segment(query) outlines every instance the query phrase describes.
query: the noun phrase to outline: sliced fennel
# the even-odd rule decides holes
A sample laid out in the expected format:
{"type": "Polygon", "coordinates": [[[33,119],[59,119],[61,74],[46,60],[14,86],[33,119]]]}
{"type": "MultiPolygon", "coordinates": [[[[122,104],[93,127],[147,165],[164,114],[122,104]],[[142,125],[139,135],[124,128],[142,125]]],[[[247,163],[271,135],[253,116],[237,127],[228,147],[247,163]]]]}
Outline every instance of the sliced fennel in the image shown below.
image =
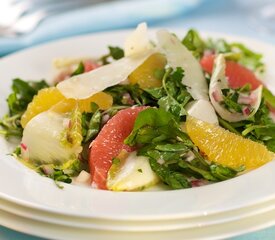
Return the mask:
{"type": "Polygon", "coordinates": [[[249,98],[254,99],[249,106],[249,111],[247,114],[244,110],[243,113],[230,111],[223,106],[222,104],[224,97],[222,90],[224,89],[228,89],[228,83],[225,74],[225,67],[226,67],[224,55],[220,53],[216,58],[213,73],[211,77],[209,89],[209,96],[212,104],[218,114],[224,119],[230,122],[236,122],[248,119],[256,113],[260,106],[262,95],[262,85],[256,89],[250,92],[249,98]]]}
{"type": "Polygon", "coordinates": [[[24,129],[21,147],[23,160],[27,161],[37,166],[43,164],[53,164],[60,165],[73,160],[77,159],[79,154],[82,150],[81,141],[82,141],[81,128],[81,114],[77,109],[70,113],[62,114],[51,111],[46,111],[39,114],[30,120],[24,129]]]}
{"type": "Polygon", "coordinates": [[[108,173],[107,184],[107,189],[115,191],[130,191],[141,190],[145,188],[149,187],[157,183],[159,179],[156,174],[152,171],[147,157],[141,156],[137,156],[135,152],[131,152],[127,158],[118,159],[118,162],[114,162],[108,173]]]}
{"type": "Polygon", "coordinates": [[[204,78],[203,72],[199,63],[197,59],[193,55],[180,41],[174,34],[172,34],[165,30],[161,30],[157,32],[158,43],[161,50],[166,56],[169,65],[173,68],[181,67],[184,71],[183,84],[187,86],[189,92],[194,99],[203,99],[208,100],[208,89],[205,77],[204,78]]]}

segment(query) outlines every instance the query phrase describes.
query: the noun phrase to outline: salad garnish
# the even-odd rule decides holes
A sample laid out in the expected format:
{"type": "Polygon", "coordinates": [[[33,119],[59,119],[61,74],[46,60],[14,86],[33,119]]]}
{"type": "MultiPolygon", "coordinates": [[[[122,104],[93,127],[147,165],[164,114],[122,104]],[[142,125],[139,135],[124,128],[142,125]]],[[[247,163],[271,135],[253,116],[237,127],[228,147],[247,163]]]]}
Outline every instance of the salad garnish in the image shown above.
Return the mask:
{"type": "Polygon", "coordinates": [[[54,60],[57,72],[52,81],[26,81],[14,78],[12,85],[12,92],[7,99],[9,111],[0,121],[0,133],[9,141],[20,141],[13,155],[24,164],[42,175],[53,179],[59,187],[63,187],[60,182],[85,185],[93,188],[117,191],[140,191],[159,184],[174,190],[201,186],[230,179],[260,166],[272,160],[275,152],[275,124],[274,120],[275,106],[275,97],[262,80],[265,69],[261,54],[254,52],[241,43],[230,43],[223,39],[203,39],[197,31],[190,29],[182,39],[164,29],[157,32],[155,41],[150,40],[145,23],[141,23],[128,37],[123,48],[119,46],[108,46],[109,52],[98,58],[81,57],[68,59],[62,58],[54,60]],[[262,157],[256,154],[252,151],[260,151],[262,157]]]}

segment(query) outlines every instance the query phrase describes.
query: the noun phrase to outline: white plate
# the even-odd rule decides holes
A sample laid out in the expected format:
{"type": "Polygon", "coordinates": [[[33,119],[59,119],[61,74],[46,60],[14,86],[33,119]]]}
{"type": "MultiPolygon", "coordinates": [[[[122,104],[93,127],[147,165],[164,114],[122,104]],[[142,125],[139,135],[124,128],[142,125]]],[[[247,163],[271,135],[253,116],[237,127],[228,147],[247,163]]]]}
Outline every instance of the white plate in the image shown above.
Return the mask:
{"type": "Polygon", "coordinates": [[[231,222],[245,218],[268,212],[275,209],[275,200],[273,200],[236,210],[221,213],[202,216],[191,218],[176,219],[152,221],[122,221],[116,220],[114,221],[79,217],[75,217],[51,213],[30,208],[19,205],[0,199],[0,209],[18,216],[42,222],[71,227],[105,230],[118,231],[127,231],[131,232],[136,231],[156,231],[173,230],[193,228],[199,228],[218,224],[231,222]]]}
{"type": "MultiPolygon", "coordinates": [[[[1,178],[0,185],[0,197],[7,200],[21,205],[55,213],[66,214],[72,216],[108,219],[112,220],[116,219],[132,221],[142,220],[171,219],[200,216],[223,212],[248,206],[275,198],[275,189],[272,183],[275,182],[275,162],[270,163],[256,170],[239,177],[223,182],[193,189],[155,192],[118,192],[104,191],[68,185],[62,190],[58,189],[51,180],[40,176],[25,167],[13,158],[5,154],[10,153],[10,147],[4,140],[0,138],[0,157],[1,161],[0,174],[1,178]]],[[[10,91],[11,79],[17,77],[25,79],[40,79],[49,76],[52,58],[67,56],[96,56],[106,53],[106,45],[121,45],[128,32],[123,31],[76,37],[47,44],[30,49],[9,56],[0,61],[0,77],[1,81],[0,98],[0,115],[4,114],[7,109],[5,99],[10,91]]],[[[270,85],[272,80],[275,76],[273,65],[275,61],[275,50],[273,46],[255,41],[250,39],[234,37],[221,34],[204,34],[213,37],[222,36],[228,40],[241,41],[251,48],[263,53],[267,64],[267,83],[274,91],[275,85],[270,85]]],[[[179,36],[183,36],[184,32],[176,31],[179,36]]]]}
{"type": "Polygon", "coordinates": [[[82,240],[90,239],[105,240],[129,240],[127,239],[136,240],[144,239],[157,240],[165,240],[170,239],[179,240],[186,239],[190,240],[197,239],[203,240],[226,239],[235,236],[269,227],[275,224],[275,209],[269,212],[238,220],[231,222],[198,228],[184,229],[169,231],[162,230],[157,232],[153,231],[153,232],[148,231],[144,232],[140,231],[136,232],[122,231],[115,231],[95,229],[85,229],[72,226],[63,226],[39,221],[17,216],[11,213],[1,210],[0,211],[0,225],[10,228],[14,230],[50,239],[69,240],[81,239],[82,240]]]}

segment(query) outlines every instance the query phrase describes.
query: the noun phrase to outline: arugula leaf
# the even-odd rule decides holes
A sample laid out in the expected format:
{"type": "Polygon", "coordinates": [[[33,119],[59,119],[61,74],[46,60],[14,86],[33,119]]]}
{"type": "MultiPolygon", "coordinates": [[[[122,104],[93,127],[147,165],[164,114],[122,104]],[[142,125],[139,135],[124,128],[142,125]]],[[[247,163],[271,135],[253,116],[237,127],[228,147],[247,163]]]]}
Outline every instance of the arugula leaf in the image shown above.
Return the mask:
{"type": "Polygon", "coordinates": [[[13,80],[12,87],[12,93],[8,96],[7,100],[9,111],[9,113],[4,116],[0,121],[0,134],[4,135],[8,140],[12,137],[16,137],[21,138],[23,130],[20,122],[22,114],[24,113],[28,105],[32,100],[39,90],[43,88],[49,87],[49,85],[43,80],[36,82],[28,81],[24,81],[18,78],[13,80]]]}
{"type": "Polygon", "coordinates": [[[182,43],[188,50],[192,51],[194,56],[197,57],[201,57],[203,54],[206,46],[203,40],[198,33],[198,32],[193,29],[190,29],[187,33],[185,37],[183,38],[182,43]]]}
{"type": "Polygon", "coordinates": [[[85,69],[85,67],[83,63],[84,62],[80,62],[77,68],[71,75],[71,77],[77,75],[84,73],[85,69]]]}

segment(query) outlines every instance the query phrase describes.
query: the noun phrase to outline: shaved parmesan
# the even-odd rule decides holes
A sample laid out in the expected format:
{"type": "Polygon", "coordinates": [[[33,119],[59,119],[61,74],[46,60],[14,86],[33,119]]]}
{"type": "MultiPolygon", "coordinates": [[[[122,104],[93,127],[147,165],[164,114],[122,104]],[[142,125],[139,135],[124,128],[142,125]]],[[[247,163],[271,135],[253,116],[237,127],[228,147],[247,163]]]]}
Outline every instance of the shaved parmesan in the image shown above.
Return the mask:
{"type": "Polygon", "coordinates": [[[182,80],[184,85],[188,86],[188,91],[194,99],[203,99],[208,100],[208,89],[207,84],[200,65],[196,58],[192,54],[180,41],[176,36],[172,34],[165,30],[161,30],[157,32],[157,36],[160,49],[166,55],[169,65],[173,68],[180,67],[185,70],[185,75],[182,80]]]}
{"type": "Polygon", "coordinates": [[[59,83],[57,87],[62,94],[67,98],[81,99],[85,99],[111,86],[118,84],[123,81],[140,65],[153,53],[153,50],[149,50],[141,54],[131,57],[125,57],[110,64],[105,65],[90,72],[85,73],[78,75],[72,77],[59,83]]]}
{"type": "Polygon", "coordinates": [[[149,40],[147,29],[147,25],[146,23],[143,23],[139,24],[133,33],[129,35],[125,42],[124,47],[124,52],[126,57],[127,57],[143,53],[147,51],[153,47],[149,40]]]}
{"type": "Polygon", "coordinates": [[[218,118],[214,109],[209,100],[200,99],[189,103],[186,107],[186,110],[190,116],[194,117],[205,122],[207,122],[213,124],[218,124],[218,118]]]}
{"type": "Polygon", "coordinates": [[[221,89],[229,88],[228,83],[225,74],[225,67],[226,67],[224,55],[219,53],[215,60],[215,64],[213,73],[210,81],[209,92],[209,96],[212,104],[215,109],[220,116],[224,119],[230,122],[236,122],[248,119],[256,113],[259,108],[261,102],[262,92],[262,84],[256,89],[249,94],[251,98],[255,99],[251,105],[252,111],[247,108],[249,111],[248,115],[245,111],[242,113],[232,112],[227,109],[220,104],[224,96],[221,89]]]}

